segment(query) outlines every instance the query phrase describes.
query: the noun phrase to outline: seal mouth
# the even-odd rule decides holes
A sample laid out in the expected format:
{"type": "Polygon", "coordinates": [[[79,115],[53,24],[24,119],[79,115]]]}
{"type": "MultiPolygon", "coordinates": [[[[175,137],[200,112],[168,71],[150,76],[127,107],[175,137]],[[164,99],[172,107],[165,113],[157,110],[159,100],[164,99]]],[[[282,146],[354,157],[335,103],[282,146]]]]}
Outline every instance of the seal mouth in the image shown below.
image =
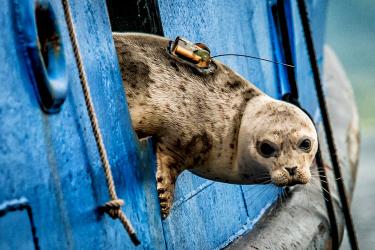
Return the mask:
{"type": "Polygon", "coordinates": [[[290,186],[288,187],[294,186],[299,184],[303,184],[303,185],[307,183],[304,182],[299,180],[293,179],[292,180],[288,180],[285,182],[279,183],[281,182],[274,182],[273,180],[273,183],[280,187],[286,187],[290,186]]]}
{"type": "Polygon", "coordinates": [[[266,176],[266,177],[254,179],[254,183],[257,184],[271,184],[269,183],[273,182],[271,177],[270,176],[266,176]]]}
{"type": "Polygon", "coordinates": [[[301,182],[296,181],[292,181],[290,182],[285,186],[294,186],[298,184],[301,184],[301,182]]]}

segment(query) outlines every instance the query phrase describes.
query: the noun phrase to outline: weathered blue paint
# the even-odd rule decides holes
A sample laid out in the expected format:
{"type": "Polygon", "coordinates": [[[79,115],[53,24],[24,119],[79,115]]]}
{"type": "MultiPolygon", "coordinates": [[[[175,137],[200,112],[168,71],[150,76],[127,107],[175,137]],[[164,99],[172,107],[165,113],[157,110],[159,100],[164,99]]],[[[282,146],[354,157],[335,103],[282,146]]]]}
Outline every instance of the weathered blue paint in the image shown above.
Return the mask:
{"type": "Polygon", "coordinates": [[[0,230],[0,249],[4,250],[19,249],[36,249],[33,241],[31,229],[29,221],[27,215],[26,211],[14,211],[0,218],[0,227],[4,230],[0,230]]]}
{"type": "Polygon", "coordinates": [[[0,204],[0,228],[5,229],[0,231],[0,249],[35,249],[39,249],[39,245],[35,233],[35,229],[32,216],[32,211],[29,205],[27,200],[23,197],[19,198],[21,199],[7,201],[0,204]],[[15,241],[14,235],[17,235],[17,239],[15,241]]]}
{"type": "MultiPolygon", "coordinates": [[[[315,90],[314,83],[307,53],[306,46],[303,35],[303,32],[296,2],[292,1],[291,3],[293,26],[295,42],[294,47],[295,45],[296,71],[296,77],[299,89],[300,99],[301,104],[311,115],[316,123],[321,124],[320,112],[318,107],[318,103],[315,90]]],[[[311,25],[316,53],[318,60],[320,72],[323,72],[323,56],[324,36],[325,18],[327,3],[327,1],[321,0],[316,0],[314,1],[307,1],[311,25]]]]}
{"type": "MultiPolygon", "coordinates": [[[[191,174],[187,173],[180,177],[177,183],[176,199],[180,201],[177,211],[172,208],[172,215],[163,224],[168,247],[172,249],[178,247],[195,249],[212,248],[225,245],[225,239],[251,229],[266,207],[276,199],[282,190],[271,186],[247,186],[225,185],[225,199],[217,191],[224,185],[217,183],[209,184],[205,181],[191,174]],[[206,221],[205,219],[213,214],[219,213],[212,220],[206,221]],[[207,212],[196,211],[198,207],[204,207],[207,212]],[[187,188],[187,183],[197,183],[187,188]],[[181,219],[182,215],[187,215],[187,220],[181,219]],[[233,218],[228,222],[228,216],[233,218]],[[223,211],[224,215],[216,211],[223,211]],[[225,216],[224,220],[219,216],[225,216]],[[210,238],[214,234],[214,239],[210,238]]],[[[246,54],[266,58],[274,58],[274,52],[280,51],[272,42],[272,29],[269,20],[269,7],[267,1],[199,1],[183,0],[171,2],[164,0],[159,0],[159,4],[163,26],[164,33],[167,37],[184,36],[191,40],[205,43],[209,45],[213,55],[224,53],[235,53],[246,54]]],[[[238,57],[219,58],[271,96],[279,98],[288,91],[286,79],[280,81],[280,73],[285,73],[280,67],[264,62],[238,57]]],[[[302,98],[309,96],[308,100],[304,99],[303,104],[315,113],[316,107],[315,93],[303,93],[302,98]]],[[[307,60],[304,68],[299,68],[298,72],[305,75],[309,70],[307,60]]],[[[291,19],[297,20],[299,17],[295,8],[291,11],[292,15],[291,19]]],[[[306,92],[305,82],[299,81],[300,90],[306,92]]],[[[295,53],[299,56],[304,48],[299,47],[295,53]]],[[[313,84],[311,76],[307,79],[313,84]]],[[[322,3],[316,6],[322,8],[322,3]]],[[[301,36],[302,32],[294,35],[301,36]]]]}
{"type": "MultiPolygon", "coordinates": [[[[176,196],[176,200],[183,200],[176,210],[174,206],[171,215],[163,224],[167,244],[170,249],[178,247],[196,249],[212,249],[223,245],[227,239],[241,231],[251,229],[257,218],[262,212],[262,208],[277,198],[281,190],[273,187],[242,186],[214,183],[209,184],[204,180],[189,173],[185,174],[178,178],[176,196]]],[[[159,0],[159,5],[164,33],[167,37],[183,36],[193,41],[199,41],[209,45],[213,55],[224,53],[235,53],[248,54],[265,58],[272,58],[273,52],[268,25],[267,12],[267,3],[263,1],[238,1],[234,2],[222,1],[180,1],[174,2],[159,0]]],[[[224,57],[219,59],[224,62],[271,95],[275,97],[280,97],[278,90],[274,65],[255,60],[237,57],[224,57]]]]}
{"type": "MultiPolygon", "coordinates": [[[[26,196],[32,208],[41,249],[95,249],[100,248],[119,249],[133,247],[121,224],[98,212],[98,207],[108,200],[106,184],[88,117],[69,39],[60,1],[51,1],[51,5],[56,14],[58,24],[61,30],[70,87],[66,100],[58,114],[48,115],[41,110],[29,75],[25,58],[18,48],[19,43],[15,30],[13,1],[8,0],[3,2],[0,12],[0,22],[4,35],[0,42],[0,60],[2,64],[0,71],[0,142],[0,184],[0,202],[26,196]]],[[[72,1],[72,10],[80,47],[94,102],[113,172],[119,195],[126,203],[124,210],[133,222],[145,248],[164,248],[164,240],[160,234],[161,224],[153,171],[150,162],[154,162],[146,152],[152,151],[150,147],[138,145],[136,138],[132,130],[123,92],[116,54],[113,43],[104,1],[72,1]]]]}
{"type": "MultiPolygon", "coordinates": [[[[33,211],[37,236],[41,249],[129,249],[133,247],[121,224],[100,213],[97,208],[109,199],[106,184],[87,113],[60,1],[50,1],[60,31],[67,65],[68,93],[59,113],[48,115],[41,110],[33,86],[25,56],[19,48],[19,40],[14,21],[18,14],[14,9],[14,0],[5,0],[0,9],[0,25],[2,32],[0,43],[0,140],[0,202],[26,197],[33,211]]],[[[142,242],[139,248],[152,249],[178,248],[189,249],[210,249],[223,247],[236,237],[251,229],[265,211],[277,198],[281,190],[273,186],[245,186],[217,183],[194,176],[188,172],[182,174],[177,182],[176,199],[170,217],[161,222],[155,182],[155,159],[150,141],[138,142],[132,129],[122,87],[121,78],[104,1],[85,1],[73,0],[71,4],[79,45],[90,86],[92,96],[109,157],[119,197],[125,200],[124,211],[132,222],[142,242]]],[[[179,35],[208,44],[213,54],[237,52],[272,59],[274,54],[269,25],[267,1],[195,1],[181,0],[176,1],[158,0],[165,35],[172,38],[179,35]]],[[[265,62],[234,57],[220,59],[270,95],[279,98],[281,94],[275,65],[265,62]]],[[[313,114],[317,111],[312,79],[309,68],[296,6],[292,2],[292,10],[298,66],[297,74],[303,105],[313,114]]],[[[319,0],[308,6],[312,15],[314,35],[319,57],[322,58],[322,35],[317,27],[323,27],[325,1],[319,0]]],[[[28,222],[19,216],[19,235],[28,235],[28,222]]],[[[17,220],[7,216],[4,223],[17,220]]]]}

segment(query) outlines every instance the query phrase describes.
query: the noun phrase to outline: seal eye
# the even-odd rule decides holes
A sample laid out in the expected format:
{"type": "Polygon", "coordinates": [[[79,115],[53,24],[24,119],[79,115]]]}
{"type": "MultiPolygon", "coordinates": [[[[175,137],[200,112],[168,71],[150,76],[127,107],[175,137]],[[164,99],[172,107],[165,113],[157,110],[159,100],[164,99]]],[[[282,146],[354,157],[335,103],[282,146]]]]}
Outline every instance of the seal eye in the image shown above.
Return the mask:
{"type": "Polygon", "coordinates": [[[304,151],[307,152],[309,152],[311,148],[311,141],[309,139],[305,139],[301,141],[299,145],[299,148],[304,151]]]}
{"type": "Polygon", "coordinates": [[[267,142],[262,142],[261,144],[260,142],[259,148],[260,154],[264,157],[268,158],[273,156],[275,155],[277,150],[276,149],[276,148],[269,143],[267,142]]]}

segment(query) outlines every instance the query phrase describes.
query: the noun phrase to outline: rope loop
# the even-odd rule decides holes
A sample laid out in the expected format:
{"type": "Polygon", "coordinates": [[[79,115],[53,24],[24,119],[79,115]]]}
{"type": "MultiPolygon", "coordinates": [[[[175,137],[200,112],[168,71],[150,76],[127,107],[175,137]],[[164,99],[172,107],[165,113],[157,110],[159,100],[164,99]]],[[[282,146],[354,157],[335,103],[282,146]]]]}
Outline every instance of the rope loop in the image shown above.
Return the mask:
{"type": "Polygon", "coordinates": [[[124,203],[125,202],[121,199],[115,199],[117,200],[112,200],[107,202],[103,205],[103,209],[112,219],[116,219],[120,217],[119,215],[122,211],[121,212],[121,207],[124,203]]]}

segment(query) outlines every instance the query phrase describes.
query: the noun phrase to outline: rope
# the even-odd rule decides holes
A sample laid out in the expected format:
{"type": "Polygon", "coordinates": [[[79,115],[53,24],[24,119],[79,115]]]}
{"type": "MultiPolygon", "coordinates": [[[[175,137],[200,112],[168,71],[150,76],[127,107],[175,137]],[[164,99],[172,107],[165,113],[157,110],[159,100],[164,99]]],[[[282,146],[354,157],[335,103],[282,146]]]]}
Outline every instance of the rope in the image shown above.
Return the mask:
{"type": "MultiPolygon", "coordinates": [[[[338,239],[339,239],[337,223],[330,189],[326,171],[321,154],[320,145],[315,158],[319,174],[319,177],[321,185],[321,191],[324,198],[326,208],[330,224],[330,232],[332,240],[332,249],[338,249],[338,239]]],[[[299,96],[297,83],[295,77],[295,68],[290,68],[292,69],[288,69],[288,76],[290,75],[289,79],[290,93],[285,94],[282,99],[296,106],[302,110],[310,119],[314,124],[314,121],[310,115],[306,110],[302,108],[299,102],[299,96]]],[[[288,24],[287,25],[288,18],[285,12],[285,8],[284,4],[279,4],[275,10],[279,18],[280,24],[280,28],[282,39],[286,41],[288,45],[290,44],[288,24]]],[[[293,65],[293,58],[290,47],[283,45],[286,54],[285,57],[286,62],[293,65]]]]}
{"type": "Polygon", "coordinates": [[[314,79],[319,105],[321,112],[329,151],[336,180],[337,187],[339,192],[342,208],[344,215],[351,248],[356,250],[359,249],[356,235],[354,225],[352,219],[344,185],[343,180],[333,136],[331,124],[330,124],[328,112],[321,81],[320,79],[319,70],[316,58],[314,46],[309,23],[307,9],[304,0],[298,0],[297,3],[301,19],[302,26],[306,44],[314,79]]]}
{"type": "MultiPolygon", "coordinates": [[[[325,204],[327,211],[331,229],[330,231],[332,239],[332,249],[339,249],[338,242],[339,237],[338,232],[337,222],[334,210],[334,207],[326,171],[322,157],[321,153],[320,146],[319,147],[315,157],[319,175],[322,191],[323,196],[325,201],[325,204]]],[[[302,108],[298,100],[298,89],[296,84],[295,88],[297,97],[292,94],[284,96],[284,100],[300,108],[310,119],[314,124],[314,121],[310,115],[306,110],[302,108]]]]}
{"type": "Polygon", "coordinates": [[[330,223],[330,229],[332,240],[332,249],[339,249],[339,244],[338,246],[339,239],[338,228],[332,198],[326,171],[323,161],[321,153],[320,146],[316,155],[316,161],[318,168],[319,175],[322,189],[322,193],[324,198],[327,211],[330,223]]]}
{"type": "Polygon", "coordinates": [[[87,109],[93,132],[105,174],[106,180],[111,201],[104,204],[103,209],[112,219],[119,219],[123,225],[135,246],[141,244],[130,222],[121,209],[121,207],[124,203],[123,200],[119,199],[117,195],[110,165],[105,147],[103,142],[103,138],[100,130],[89,88],[87,77],[85,73],[81,56],[79,50],[77,38],[72,19],[71,11],[69,5],[69,0],[62,0],[65,18],[66,21],[75,59],[79,73],[79,76],[84,96],[87,109]]]}

